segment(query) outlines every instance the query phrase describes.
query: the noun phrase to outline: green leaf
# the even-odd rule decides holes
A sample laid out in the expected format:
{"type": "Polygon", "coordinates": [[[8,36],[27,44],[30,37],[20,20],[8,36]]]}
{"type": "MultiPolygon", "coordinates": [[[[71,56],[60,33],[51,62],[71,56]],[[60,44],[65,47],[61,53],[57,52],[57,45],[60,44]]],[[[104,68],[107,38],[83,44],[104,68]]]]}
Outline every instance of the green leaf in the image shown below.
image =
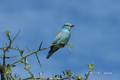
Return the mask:
{"type": "Polygon", "coordinates": [[[64,75],[66,74],[64,73],[66,72],[62,71],[64,75]]]}
{"type": "Polygon", "coordinates": [[[11,77],[10,75],[9,80],[11,80],[12,76],[11,77]]]}
{"type": "Polygon", "coordinates": [[[23,50],[19,52],[21,53],[21,56],[23,54],[24,50],[23,50]]]}
{"type": "Polygon", "coordinates": [[[65,75],[68,75],[68,71],[66,69],[65,71],[65,75]]]}
{"type": "Polygon", "coordinates": [[[81,77],[79,73],[78,75],[78,79],[81,79],[81,77]]]}
{"type": "Polygon", "coordinates": [[[31,65],[28,66],[30,70],[31,66],[31,65]]]}
{"type": "Polygon", "coordinates": [[[40,74],[40,77],[44,72],[43,70],[40,74]]]}
{"type": "Polygon", "coordinates": [[[48,80],[50,80],[49,76],[47,79],[48,80]]]}
{"type": "Polygon", "coordinates": [[[6,72],[5,75],[8,76],[12,73],[9,72],[6,72]]]}
{"type": "Polygon", "coordinates": [[[17,79],[17,80],[21,80],[21,77],[17,79]]]}
{"type": "Polygon", "coordinates": [[[5,32],[5,33],[7,36],[10,32],[8,28],[5,32]]]}
{"type": "Polygon", "coordinates": [[[5,68],[5,72],[7,72],[7,68],[5,66],[4,70],[5,68]]]}
{"type": "Polygon", "coordinates": [[[57,75],[54,75],[54,77],[57,77],[57,75]]]}
{"type": "Polygon", "coordinates": [[[67,45],[69,49],[72,53],[73,54],[75,53],[70,49],[73,48],[73,46],[69,44],[67,44],[67,45]]]}
{"type": "Polygon", "coordinates": [[[72,74],[70,70],[68,72],[69,77],[70,76],[72,75],[72,74]]]}
{"type": "Polygon", "coordinates": [[[71,48],[73,48],[73,46],[69,44],[66,45],[69,46],[71,48]]]}
{"type": "Polygon", "coordinates": [[[17,65],[12,65],[12,67],[15,67],[17,65]]]}
{"type": "Polygon", "coordinates": [[[91,68],[91,66],[88,62],[88,67],[91,68]]]}
{"type": "Polygon", "coordinates": [[[94,64],[92,62],[91,67],[91,69],[94,69],[94,64]]]}
{"type": "Polygon", "coordinates": [[[10,64],[7,64],[7,67],[10,67],[10,64]]]}
{"type": "Polygon", "coordinates": [[[70,44],[70,48],[73,48],[72,44],[71,46],[70,44]]]}
{"type": "Polygon", "coordinates": [[[62,78],[61,74],[60,77],[61,78],[62,78]]]}
{"type": "Polygon", "coordinates": [[[12,68],[10,68],[10,74],[12,72],[12,68]]]}
{"type": "Polygon", "coordinates": [[[15,80],[17,78],[13,77],[12,80],[15,80]]]}
{"type": "Polygon", "coordinates": [[[55,77],[57,77],[56,73],[54,76],[55,77]]]}
{"type": "Polygon", "coordinates": [[[26,59],[26,64],[28,64],[28,61],[26,59]]]}

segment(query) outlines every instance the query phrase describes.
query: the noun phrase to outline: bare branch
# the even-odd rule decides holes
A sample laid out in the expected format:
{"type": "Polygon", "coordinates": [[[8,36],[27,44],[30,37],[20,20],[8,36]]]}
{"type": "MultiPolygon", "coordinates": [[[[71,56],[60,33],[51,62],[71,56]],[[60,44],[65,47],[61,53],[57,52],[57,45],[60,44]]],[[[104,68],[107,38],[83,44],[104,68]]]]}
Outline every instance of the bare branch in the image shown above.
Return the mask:
{"type": "Polygon", "coordinates": [[[54,45],[58,45],[57,44],[53,44],[49,46],[44,48],[39,49],[35,51],[31,52],[25,56],[22,57],[16,61],[10,64],[10,66],[11,66],[16,63],[29,56],[42,50],[48,49],[50,47],[54,45]]]}
{"type": "MultiPolygon", "coordinates": [[[[12,44],[12,43],[14,40],[18,35],[20,31],[19,31],[15,37],[14,37],[12,41],[9,34],[9,30],[5,31],[5,36],[7,36],[7,38],[9,41],[9,45],[6,44],[6,49],[3,41],[3,50],[4,50],[3,54],[4,52],[3,57],[3,67],[5,67],[6,54],[6,53],[10,48],[12,44]]],[[[4,73],[5,72],[1,73],[1,79],[4,80],[4,73]],[[3,75],[2,76],[2,74],[3,74],[3,75]]]]}
{"type": "Polygon", "coordinates": [[[5,59],[6,51],[9,51],[7,50],[11,47],[12,43],[11,39],[10,38],[9,34],[7,34],[7,36],[9,40],[9,44],[5,50],[4,49],[3,60],[3,68],[5,65],[5,59]]]}
{"type": "MultiPolygon", "coordinates": [[[[11,58],[19,56],[18,55],[14,56],[4,57],[8,59],[11,58]]],[[[4,58],[2,57],[0,57],[0,58],[4,58]]]]}

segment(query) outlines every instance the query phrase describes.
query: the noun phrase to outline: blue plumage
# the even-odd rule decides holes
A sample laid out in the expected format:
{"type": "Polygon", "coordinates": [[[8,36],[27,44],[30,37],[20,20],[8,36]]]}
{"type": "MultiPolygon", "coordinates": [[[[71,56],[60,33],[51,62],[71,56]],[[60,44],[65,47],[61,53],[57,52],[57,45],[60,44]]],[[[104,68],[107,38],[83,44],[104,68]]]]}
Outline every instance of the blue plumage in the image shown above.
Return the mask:
{"type": "Polygon", "coordinates": [[[47,54],[47,59],[56,51],[60,48],[65,47],[63,46],[67,45],[68,42],[70,38],[70,31],[72,27],[73,27],[75,26],[69,23],[65,23],[62,28],[57,34],[55,37],[55,38],[52,44],[56,44],[58,45],[51,46],[51,48],[48,55],[47,54]],[[59,44],[62,43],[62,45],[59,44]]]}

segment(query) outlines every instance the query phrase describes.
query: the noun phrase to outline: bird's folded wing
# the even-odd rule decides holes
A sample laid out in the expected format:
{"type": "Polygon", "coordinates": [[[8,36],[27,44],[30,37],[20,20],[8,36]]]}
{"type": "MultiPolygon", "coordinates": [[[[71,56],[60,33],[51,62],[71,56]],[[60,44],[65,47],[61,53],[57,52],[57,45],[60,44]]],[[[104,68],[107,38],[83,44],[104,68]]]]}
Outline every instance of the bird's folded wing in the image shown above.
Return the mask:
{"type": "Polygon", "coordinates": [[[54,38],[53,44],[59,44],[57,43],[61,41],[58,41],[61,39],[62,35],[61,31],[59,31],[55,37],[55,40],[54,38]]]}

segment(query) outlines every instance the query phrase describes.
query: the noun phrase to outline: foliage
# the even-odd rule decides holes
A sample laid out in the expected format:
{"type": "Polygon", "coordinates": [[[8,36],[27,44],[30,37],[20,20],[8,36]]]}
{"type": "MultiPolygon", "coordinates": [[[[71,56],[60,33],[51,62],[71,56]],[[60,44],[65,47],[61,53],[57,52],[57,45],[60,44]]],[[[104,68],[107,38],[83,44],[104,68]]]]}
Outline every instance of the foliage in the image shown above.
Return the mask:
{"type": "MultiPolygon", "coordinates": [[[[29,65],[28,60],[27,62],[26,57],[30,56],[31,54],[35,54],[37,59],[40,66],[41,68],[42,66],[39,59],[37,55],[37,51],[38,52],[42,50],[48,49],[50,47],[54,45],[58,45],[57,44],[53,44],[45,48],[41,48],[43,42],[42,41],[39,47],[36,51],[31,51],[27,46],[25,47],[29,50],[29,54],[28,54],[24,56],[23,57],[24,50],[19,49],[19,48],[16,44],[16,47],[13,47],[12,44],[13,42],[20,32],[20,30],[13,39],[11,39],[10,34],[10,33],[9,29],[5,31],[4,36],[6,36],[9,41],[9,43],[5,45],[4,41],[3,43],[3,47],[1,48],[0,49],[1,50],[3,51],[3,55],[0,56],[1,59],[2,57],[3,63],[0,63],[0,71],[1,77],[0,79],[3,80],[25,80],[32,79],[34,80],[39,79],[54,80],[68,80],[66,79],[71,80],[71,79],[76,80],[88,80],[88,76],[89,76],[91,71],[94,69],[94,65],[93,63],[91,64],[88,63],[88,66],[90,69],[86,75],[85,73],[85,79],[81,77],[81,75],[80,74],[76,75],[69,70],[62,71],[62,74],[58,75],[54,74],[56,75],[52,75],[52,78],[42,78],[42,76],[44,72],[43,70],[40,74],[39,72],[39,76],[37,79],[34,75],[30,70],[31,69],[31,65],[29,65]],[[16,66],[15,64],[17,63],[20,62],[24,64],[25,65],[24,69],[27,70],[30,75],[30,77],[23,79],[21,79],[20,75],[16,74],[14,75],[12,74],[13,68],[13,67],[17,67],[16,66]],[[19,57],[20,57],[18,60],[14,61],[10,64],[9,64],[5,62],[7,60],[5,59],[10,59],[16,57],[18,57],[18,55],[12,56],[6,56],[7,54],[5,53],[9,53],[9,50],[12,50],[10,49],[18,51],[20,53],[19,57]]],[[[72,47],[73,49],[73,46],[69,44],[66,46],[68,46],[70,51],[73,53],[71,49],[72,47]]]]}

